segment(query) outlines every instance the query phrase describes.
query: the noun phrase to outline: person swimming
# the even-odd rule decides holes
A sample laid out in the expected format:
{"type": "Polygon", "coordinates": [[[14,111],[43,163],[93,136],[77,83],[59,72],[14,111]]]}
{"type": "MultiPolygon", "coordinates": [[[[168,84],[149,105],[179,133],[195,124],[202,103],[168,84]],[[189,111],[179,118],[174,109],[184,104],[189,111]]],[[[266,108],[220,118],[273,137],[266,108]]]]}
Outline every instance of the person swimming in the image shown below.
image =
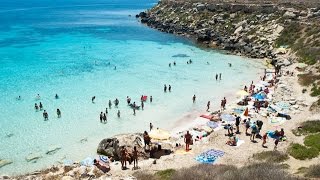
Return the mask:
{"type": "Polygon", "coordinates": [[[16,97],[16,100],[21,100],[21,96],[19,95],[20,96],[16,97]]]}
{"type": "Polygon", "coordinates": [[[93,104],[96,97],[94,95],[92,98],[92,102],[93,104]]]}
{"type": "Polygon", "coordinates": [[[118,69],[116,68],[118,67],[114,66],[114,70],[118,69]]]}
{"type": "Polygon", "coordinates": [[[45,109],[43,113],[44,120],[48,120],[48,114],[45,109]]]}
{"type": "Polygon", "coordinates": [[[61,113],[60,109],[57,109],[57,115],[59,119],[61,117],[61,113]]]}
{"type": "Polygon", "coordinates": [[[169,63],[169,67],[171,67],[171,63],[169,63]]]}
{"type": "Polygon", "coordinates": [[[219,73],[219,80],[221,80],[222,74],[223,73],[219,73]]]}
{"type": "Polygon", "coordinates": [[[120,110],[118,110],[117,115],[119,119],[120,117],[120,110]]]}
{"type": "Polygon", "coordinates": [[[56,93],[55,98],[56,99],[60,98],[59,97],[56,93]]]}
{"type": "Polygon", "coordinates": [[[229,67],[232,67],[232,64],[230,63],[228,63],[229,67]]]}
{"type": "Polygon", "coordinates": [[[39,109],[39,108],[36,102],[35,105],[35,110],[38,111],[39,109]]]}

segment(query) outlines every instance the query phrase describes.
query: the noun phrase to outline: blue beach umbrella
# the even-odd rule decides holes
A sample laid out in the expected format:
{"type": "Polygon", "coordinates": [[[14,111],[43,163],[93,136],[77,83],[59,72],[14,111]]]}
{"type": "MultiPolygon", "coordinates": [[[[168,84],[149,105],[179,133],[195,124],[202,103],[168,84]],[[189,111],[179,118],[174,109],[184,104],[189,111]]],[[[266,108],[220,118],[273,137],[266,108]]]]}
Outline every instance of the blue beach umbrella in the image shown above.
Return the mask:
{"type": "Polygon", "coordinates": [[[259,93],[259,94],[254,95],[253,97],[258,100],[260,101],[265,99],[265,96],[259,93]]]}
{"type": "Polygon", "coordinates": [[[218,123],[212,121],[208,121],[207,123],[207,127],[208,126],[213,129],[217,128],[218,127],[218,123]]]}

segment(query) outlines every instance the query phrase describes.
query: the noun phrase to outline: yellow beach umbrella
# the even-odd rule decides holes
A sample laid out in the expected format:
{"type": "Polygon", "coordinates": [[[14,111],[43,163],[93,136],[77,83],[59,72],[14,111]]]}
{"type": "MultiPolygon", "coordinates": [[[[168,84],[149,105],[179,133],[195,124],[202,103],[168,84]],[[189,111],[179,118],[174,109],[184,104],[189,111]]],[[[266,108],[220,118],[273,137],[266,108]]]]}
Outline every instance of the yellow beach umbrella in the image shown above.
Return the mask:
{"type": "Polygon", "coordinates": [[[244,97],[242,96],[248,96],[249,94],[249,93],[243,90],[241,90],[236,93],[238,96],[244,97]]]}
{"type": "Polygon", "coordinates": [[[160,140],[166,140],[170,138],[170,134],[169,132],[162,129],[154,129],[149,132],[149,136],[153,139],[160,140]]]}

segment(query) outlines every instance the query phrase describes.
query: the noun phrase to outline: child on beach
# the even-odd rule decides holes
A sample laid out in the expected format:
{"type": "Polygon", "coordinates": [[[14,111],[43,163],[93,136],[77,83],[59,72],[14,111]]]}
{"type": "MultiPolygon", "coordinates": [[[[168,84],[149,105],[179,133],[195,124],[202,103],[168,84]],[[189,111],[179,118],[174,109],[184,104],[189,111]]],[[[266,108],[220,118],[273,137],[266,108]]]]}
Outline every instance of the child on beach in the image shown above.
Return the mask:
{"type": "Polygon", "coordinates": [[[262,147],[266,148],[268,146],[265,146],[267,138],[268,138],[267,133],[265,133],[262,138],[263,140],[262,147]]]}

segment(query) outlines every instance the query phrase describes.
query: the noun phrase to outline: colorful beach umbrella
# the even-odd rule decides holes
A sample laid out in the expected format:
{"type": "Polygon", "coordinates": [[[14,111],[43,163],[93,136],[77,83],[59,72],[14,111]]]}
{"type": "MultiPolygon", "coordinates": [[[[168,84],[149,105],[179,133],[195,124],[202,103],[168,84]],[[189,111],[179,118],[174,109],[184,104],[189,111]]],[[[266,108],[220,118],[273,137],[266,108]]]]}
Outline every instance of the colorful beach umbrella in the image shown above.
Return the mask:
{"type": "Polygon", "coordinates": [[[108,165],[110,162],[110,160],[107,156],[99,155],[99,157],[98,157],[100,162],[105,163],[103,164],[108,165]]]}
{"type": "Polygon", "coordinates": [[[158,140],[166,140],[170,138],[170,133],[167,131],[160,129],[153,129],[149,132],[149,136],[153,139],[158,140]]]}

